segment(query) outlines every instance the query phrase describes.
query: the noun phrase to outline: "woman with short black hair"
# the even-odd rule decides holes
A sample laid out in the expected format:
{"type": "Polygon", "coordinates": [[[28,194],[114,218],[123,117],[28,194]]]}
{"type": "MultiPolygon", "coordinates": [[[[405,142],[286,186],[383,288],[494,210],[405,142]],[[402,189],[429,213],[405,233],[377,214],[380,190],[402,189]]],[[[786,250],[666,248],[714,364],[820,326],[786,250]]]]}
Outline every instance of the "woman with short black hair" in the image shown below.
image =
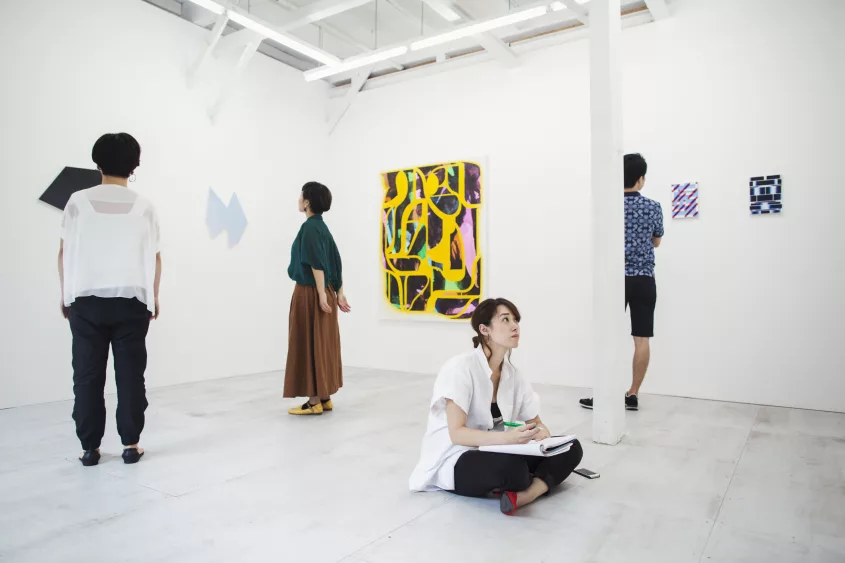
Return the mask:
{"type": "Polygon", "coordinates": [[[158,217],[152,203],[127,187],[140,163],[141,148],[137,140],[127,133],[103,134],[92,148],[92,158],[102,175],[102,185],[73,193],[64,210],[58,265],[62,295],[61,312],[71,325],[74,395],[73,417],[83,450],[80,459],[84,466],[97,465],[106,422],[104,394],[109,348],[113,353],[118,403],[116,415],[118,430],[124,449],[122,456],[125,463],[136,463],[144,453],[138,444],[145,423],[146,395],[144,375],[147,363],[146,337],[151,319],[159,316],[158,296],[161,272],[158,217]]]}
{"type": "Polygon", "coordinates": [[[342,367],[338,315],[338,309],[348,313],[351,309],[345,296],[342,281],[342,265],[339,251],[322,215],[331,208],[332,196],[329,188],[317,182],[308,182],[302,188],[299,200],[299,211],[307,216],[292,246],[288,274],[296,283],[291,303],[289,319],[289,342],[285,374],[284,397],[289,398],[304,396],[310,398],[302,406],[289,409],[289,415],[319,415],[334,408],[330,397],[342,387],[342,367]]]}

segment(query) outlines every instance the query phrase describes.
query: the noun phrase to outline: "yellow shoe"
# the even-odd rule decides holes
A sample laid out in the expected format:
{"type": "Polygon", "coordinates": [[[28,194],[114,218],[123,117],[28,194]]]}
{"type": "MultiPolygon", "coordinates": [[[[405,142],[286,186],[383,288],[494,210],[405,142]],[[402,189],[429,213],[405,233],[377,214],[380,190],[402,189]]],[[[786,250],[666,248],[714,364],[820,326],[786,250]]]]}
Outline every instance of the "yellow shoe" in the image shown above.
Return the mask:
{"type": "Polygon", "coordinates": [[[299,407],[295,407],[288,410],[289,414],[294,415],[319,415],[323,414],[323,406],[319,401],[316,405],[312,405],[307,401],[303,405],[299,407]]]}
{"type": "Polygon", "coordinates": [[[333,409],[333,404],[330,398],[329,400],[325,401],[321,401],[321,405],[323,410],[326,411],[332,411],[333,409]]]}

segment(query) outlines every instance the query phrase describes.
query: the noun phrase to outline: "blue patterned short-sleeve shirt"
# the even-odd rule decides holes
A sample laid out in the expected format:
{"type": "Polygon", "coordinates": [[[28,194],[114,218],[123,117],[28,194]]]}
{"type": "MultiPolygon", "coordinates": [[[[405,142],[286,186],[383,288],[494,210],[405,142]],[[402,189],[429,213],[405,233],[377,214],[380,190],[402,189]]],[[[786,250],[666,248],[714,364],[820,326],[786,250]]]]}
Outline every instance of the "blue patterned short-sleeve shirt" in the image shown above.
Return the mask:
{"type": "Polygon", "coordinates": [[[657,202],[643,196],[638,192],[626,192],[624,200],[625,226],[625,255],[626,261],[625,276],[645,276],[654,277],[655,257],[652,237],[664,237],[663,215],[661,205],[657,202]]]}

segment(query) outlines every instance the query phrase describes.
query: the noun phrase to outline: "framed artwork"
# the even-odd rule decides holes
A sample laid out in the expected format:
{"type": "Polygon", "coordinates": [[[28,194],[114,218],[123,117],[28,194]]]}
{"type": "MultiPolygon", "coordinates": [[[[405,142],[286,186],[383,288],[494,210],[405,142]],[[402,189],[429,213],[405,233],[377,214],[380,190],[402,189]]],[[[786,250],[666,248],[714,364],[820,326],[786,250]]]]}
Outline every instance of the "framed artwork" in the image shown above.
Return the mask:
{"type": "Polygon", "coordinates": [[[698,218],[699,214],[698,199],[699,201],[699,186],[697,182],[696,183],[674,184],[672,186],[673,201],[672,210],[672,219],[678,219],[698,218]]]}
{"type": "Polygon", "coordinates": [[[381,214],[381,262],[383,285],[383,296],[388,318],[407,320],[433,320],[456,321],[469,319],[480,301],[483,291],[482,267],[484,259],[481,225],[484,201],[484,180],[482,168],[478,163],[467,161],[450,161],[389,171],[381,174],[383,195],[381,214]]]}
{"type": "Polygon", "coordinates": [[[64,167],[62,171],[38,199],[57,209],[63,210],[73,193],[102,184],[102,176],[99,170],[84,169],[72,167],[64,167]]]}
{"type": "Polygon", "coordinates": [[[771,214],[782,213],[782,180],[781,175],[771,175],[769,176],[752,177],[750,180],[750,210],[752,215],[771,214]]]}

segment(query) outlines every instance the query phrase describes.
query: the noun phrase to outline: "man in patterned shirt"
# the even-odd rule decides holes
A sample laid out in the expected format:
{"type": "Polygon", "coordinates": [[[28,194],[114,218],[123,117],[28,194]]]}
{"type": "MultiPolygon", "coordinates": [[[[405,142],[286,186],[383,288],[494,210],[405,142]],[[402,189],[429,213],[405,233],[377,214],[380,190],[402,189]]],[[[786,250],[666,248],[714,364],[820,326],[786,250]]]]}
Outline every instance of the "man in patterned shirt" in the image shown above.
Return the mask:
{"type": "MultiPolygon", "coordinates": [[[[625,270],[625,293],[626,305],[630,310],[632,333],[635,346],[632,384],[625,397],[626,410],[638,410],[638,394],[649,364],[650,356],[649,340],[654,334],[654,314],[657,296],[654,273],[655,261],[654,249],[659,247],[664,233],[662,208],[659,203],[641,195],[647,170],[647,163],[640,154],[629,154],[624,157],[625,270]]],[[[582,407],[593,409],[593,398],[580,400],[582,407]]]]}

